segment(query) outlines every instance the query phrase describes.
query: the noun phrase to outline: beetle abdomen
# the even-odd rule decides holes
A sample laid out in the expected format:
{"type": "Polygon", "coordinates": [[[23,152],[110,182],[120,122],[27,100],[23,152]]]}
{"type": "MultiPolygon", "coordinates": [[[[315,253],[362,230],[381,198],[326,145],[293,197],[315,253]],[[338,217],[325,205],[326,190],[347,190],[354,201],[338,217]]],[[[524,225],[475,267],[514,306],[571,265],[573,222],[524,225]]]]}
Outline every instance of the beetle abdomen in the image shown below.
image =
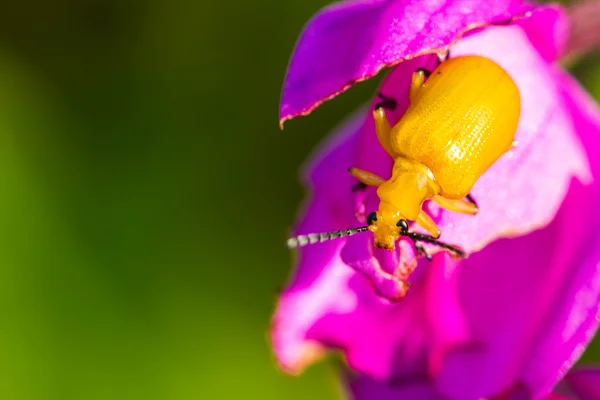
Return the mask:
{"type": "Polygon", "coordinates": [[[489,59],[477,56],[465,56],[448,60],[441,64],[411,99],[411,105],[391,133],[391,147],[396,154],[421,162],[432,171],[446,198],[461,198],[467,194],[480,176],[504,153],[511,148],[519,119],[520,109],[520,97],[518,89],[508,74],[499,66],[489,59]]]}

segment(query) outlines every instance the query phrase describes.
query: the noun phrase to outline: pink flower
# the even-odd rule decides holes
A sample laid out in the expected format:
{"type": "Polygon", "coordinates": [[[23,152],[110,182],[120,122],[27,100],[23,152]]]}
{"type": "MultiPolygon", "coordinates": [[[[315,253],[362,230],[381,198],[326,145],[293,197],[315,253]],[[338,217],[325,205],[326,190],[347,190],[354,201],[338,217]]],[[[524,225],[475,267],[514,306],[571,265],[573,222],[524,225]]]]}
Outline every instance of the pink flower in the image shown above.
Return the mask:
{"type": "MultiPolygon", "coordinates": [[[[472,192],[481,209],[476,217],[429,208],[443,234],[444,241],[460,245],[471,257],[459,262],[440,252],[429,262],[419,260],[407,296],[396,302],[404,293],[399,271],[414,267],[415,256],[412,244],[402,239],[395,253],[373,248],[371,232],[301,248],[293,278],[279,299],[272,330],[273,347],[281,368],[292,373],[299,372],[328,348],[343,350],[350,367],[369,381],[398,385],[425,382],[429,388],[451,400],[498,396],[518,389],[536,398],[546,395],[577,359],[596,330],[600,284],[600,236],[596,234],[600,218],[600,110],[578,84],[555,63],[562,53],[569,26],[563,11],[555,6],[543,7],[512,0],[475,1],[465,0],[363,0],[342,2],[326,8],[309,23],[299,41],[287,73],[281,104],[281,121],[309,113],[325,100],[335,97],[356,82],[370,78],[385,67],[393,67],[379,90],[399,102],[398,110],[387,115],[394,124],[408,106],[408,89],[412,73],[419,67],[435,68],[437,54],[450,50],[450,57],[473,54],[489,57],[505,69],[520,88],[522,111],[516,137],[518,144],[479,179],[472,192]]],[[[371,111],[373,104],[355,114],[332,135],[308,164],[303,175],[311,196],[293,233],[327,232],[365,224],[357,213],[374,211],[379,203],[374,191],[352,191],[356,181],[346,170],[353,165],[388,178],[392,162],[376,140],[371,111]]]]}

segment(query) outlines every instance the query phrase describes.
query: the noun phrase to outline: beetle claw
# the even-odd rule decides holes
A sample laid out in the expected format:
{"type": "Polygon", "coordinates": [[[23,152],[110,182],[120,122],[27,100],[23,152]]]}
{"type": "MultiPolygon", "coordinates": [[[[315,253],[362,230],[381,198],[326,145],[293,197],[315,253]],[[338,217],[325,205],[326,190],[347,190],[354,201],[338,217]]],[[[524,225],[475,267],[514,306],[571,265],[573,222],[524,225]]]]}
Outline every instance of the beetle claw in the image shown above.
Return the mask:
{"type": "Polygon", "coordinates": [[[380,92],[378,92],[377,95],[382,101],[378,102],[375,106],[375,110],[377,110],[380,108],[388,109],[392,111],[396,109],[397,107],[397,101],[394,99],[390,97],[386,96],[380,92]]]}
{"type": "Polygon", "coordinates": [[[353,192],[362,191],[366,190],[368,186],[364,183],[363,182],[359,182],[359,183],[353,185],[351,189],[352,189],[353,192]]]}
{"type": "Polygon", "coordinates": [[[478,205],[476,201],[469,192],[465,198],[471,203],[475,206],[478,207],[478,205]]]}
{"type": "Polygon", "coordinates": [[[421,243],[415,240],[414,241],[414,245],[417,251],[417,255],[420,257],[424,257],[423,256],[429,261],[433,260],[432,259],[432,256],[427,251],[421,243]]]}
{"type": "Polygon", "coordinates": [[[418,73],[422,73],[425,78],[429,78],[431,76],[432,72],[430,70],[423,68],[419,68],[415,71],[418,73]]]}
{"type": "Polygon", "coordinates": [[[437,66],[438,66],[449,59],[450,59],[450,49],[448,49],[444,52],[437,53],[437,62],[438,60],[437,66]]]}

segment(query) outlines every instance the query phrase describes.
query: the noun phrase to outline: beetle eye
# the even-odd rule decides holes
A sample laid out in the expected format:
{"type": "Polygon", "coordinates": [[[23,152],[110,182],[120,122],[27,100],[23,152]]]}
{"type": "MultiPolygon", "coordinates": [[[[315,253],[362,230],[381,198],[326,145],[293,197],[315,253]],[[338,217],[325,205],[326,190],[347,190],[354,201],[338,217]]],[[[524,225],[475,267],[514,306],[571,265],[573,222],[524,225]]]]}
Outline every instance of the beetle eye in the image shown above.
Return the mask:
{"type": "Polygon", "coordinates": [[[376,220],[377,222],[377,216],[376,212],[372,212],[367,216],[366,221],[368,225],[372,225],[376,220]]]}
{"type": "Polygon", "coordinates": [[[397,224],[398,228],[399,226],[401,231],[407,231],[408,229],[408,225],[406,220],[405,219],[401,219],[397,222],[396,226],[397,224]]]}

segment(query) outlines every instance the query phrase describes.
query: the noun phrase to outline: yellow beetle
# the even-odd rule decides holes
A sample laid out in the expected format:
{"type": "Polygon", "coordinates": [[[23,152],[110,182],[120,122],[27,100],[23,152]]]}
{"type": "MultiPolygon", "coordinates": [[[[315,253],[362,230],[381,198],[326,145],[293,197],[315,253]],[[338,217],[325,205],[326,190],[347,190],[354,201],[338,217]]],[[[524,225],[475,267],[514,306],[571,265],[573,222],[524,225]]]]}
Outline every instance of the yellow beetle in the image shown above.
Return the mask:
{"type": "MultiPolygon", "coordinates": [[[[459,248],[437,241],[441,233],[434,221],[422,208],[423,201],[431,199],[445,209],[474,215],[479,211],[476,204],[469,196],[469,192],[480,176],[513,146],[520,113],[520,94],[513,80],[497,63],[480,56],[461,56],[444,61],[431,73],[421,69],[413,74],[410,92],[410,106],[398,123],[390,127],[384,109],[390,98],[378,104],[373,112],[377,134],[380,144],[394,161],[391,178],[386,180],[368,171],[350,167],[349,172],[364,184],[378,187],[377,194],[380,200],[379,210],[366,216],[368,226],[323,234],[302,235],[288,240],[288,247],[294,247],[369,230],[374,233],[374,242],[377,247],[392,250],[400,236],[409,236],[418,245],[418,240],[435,243],[460,255],[464,255],[459,248]],[[415,221],[432,236],[408,232],[408,220],[415,221]]],[[[421,245],[417,247],[420,253],[424,250],[421,245]]]]}

